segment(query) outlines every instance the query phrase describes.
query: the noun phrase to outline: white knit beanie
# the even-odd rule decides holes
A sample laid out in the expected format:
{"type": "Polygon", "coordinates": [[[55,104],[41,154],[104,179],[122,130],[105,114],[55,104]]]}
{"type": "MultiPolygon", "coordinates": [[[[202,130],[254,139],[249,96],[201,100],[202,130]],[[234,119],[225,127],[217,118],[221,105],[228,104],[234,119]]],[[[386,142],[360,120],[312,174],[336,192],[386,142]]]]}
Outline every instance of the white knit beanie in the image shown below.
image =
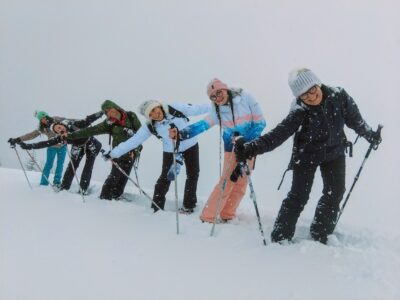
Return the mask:
{"type": "Polygon", "coordinates": [[[148,119],[150,120],[150,116],[149,116],[151,112],[155,107],[162,106],[162,105],[159,101],[153,100],[148,100],[144,102],[139,106],[139,109],[140,113],[148,119]]]}
{"type": "Polygon", "coordinates": [[[300,68],[302,69],[296,69],[290,72],[288,78],[288,83],[292,91],[293,95],[297,98],[301,95],[307,91],[312,87],[316,85],[321,86],[321,81],[311,70],[304,68],[300,68]]]}

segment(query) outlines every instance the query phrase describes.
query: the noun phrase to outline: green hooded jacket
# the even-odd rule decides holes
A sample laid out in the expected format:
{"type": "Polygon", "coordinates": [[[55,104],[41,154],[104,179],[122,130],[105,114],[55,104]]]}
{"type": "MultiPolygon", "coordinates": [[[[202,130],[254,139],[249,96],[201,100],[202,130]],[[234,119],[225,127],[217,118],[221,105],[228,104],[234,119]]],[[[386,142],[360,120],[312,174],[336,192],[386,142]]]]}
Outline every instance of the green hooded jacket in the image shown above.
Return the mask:
{"type": "MultiPolygon", "coordinates": [[[[112,148],[132,137],[128,134],[127,130],[131,129],[135,134],[141,126],[141,123],[137,116],[134,112],[127,112],[125,111],[111,100],[105,100],[102,105],[101,108],[104,113],[107,109],[114,108],[120,111],[121,113],[126,114],[125,122],[123,126],[118,123],[111,120],[107,119],[100,123],[92,127],[89,127],[72,133],[68,135],[68,139],[73,139],[86,138],[92,136],[104,134],[109,134],[112,138],[112,148]]],[[[141,153],[142,145],[132,150],[136,156],[141,153]]],[[[120,159],[130,159],[130,152],[121,157],[120,159]]]]}

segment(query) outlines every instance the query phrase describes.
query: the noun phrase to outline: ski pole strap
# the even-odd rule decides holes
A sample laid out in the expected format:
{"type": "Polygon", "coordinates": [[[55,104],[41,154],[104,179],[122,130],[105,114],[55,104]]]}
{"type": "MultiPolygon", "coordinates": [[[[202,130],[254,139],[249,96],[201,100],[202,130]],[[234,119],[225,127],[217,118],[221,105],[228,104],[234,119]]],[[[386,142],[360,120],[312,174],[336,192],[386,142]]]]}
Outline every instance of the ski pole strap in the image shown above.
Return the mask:
{"type": "Polygon", "coordinates": [[[349,153],[349,157],[353,157],[353,143],[350,141],[346,141],[345,144],[345,152],[348,153],[349,153]]]}
{"type": "Polygon", "coordinates": [[[356,144],[360,136],[361,135],[357,135],[357,136],[353,144],[354,146],[356,144]]]}
{"type": "Polygon", "coordinates": [[[284,180],[285,176],[287,172],[288,171],[291,169],[287,168],[284,172],[282,176],[281,180],[277,189],[278,190],[280,190],[280,188],[284,180]]]}

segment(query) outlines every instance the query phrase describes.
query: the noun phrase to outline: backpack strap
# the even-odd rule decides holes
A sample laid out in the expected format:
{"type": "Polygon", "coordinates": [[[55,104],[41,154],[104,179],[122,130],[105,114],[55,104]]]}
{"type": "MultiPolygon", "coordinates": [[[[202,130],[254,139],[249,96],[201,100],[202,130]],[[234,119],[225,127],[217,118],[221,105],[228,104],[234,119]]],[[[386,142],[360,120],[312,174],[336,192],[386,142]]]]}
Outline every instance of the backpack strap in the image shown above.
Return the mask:
{"type": "Polygon", "coordinates": [[[177,118],[183,118],[187,120],[185,121],[189,121],[189,118],[184,114],[180,111],[176,109],[169,105],[167,105],[167,107],[168,111],[165,113],[168,113],[177,118]]]}
{"type": "Polygon", "coordinates": [[[163,138],[159,135],[154,126],[154,121],[149,121],[151,122],[147,122],[146,124],[151,134],[155,135],[158,139],[162,139],[163,138]]]}

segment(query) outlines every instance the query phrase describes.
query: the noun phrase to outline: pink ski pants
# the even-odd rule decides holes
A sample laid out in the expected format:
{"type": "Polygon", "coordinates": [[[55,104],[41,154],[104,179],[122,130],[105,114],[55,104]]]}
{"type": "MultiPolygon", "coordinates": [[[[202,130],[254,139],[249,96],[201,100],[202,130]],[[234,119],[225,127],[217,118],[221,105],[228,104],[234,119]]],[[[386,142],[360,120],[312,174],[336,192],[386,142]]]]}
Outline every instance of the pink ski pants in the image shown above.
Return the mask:
{"type": "MultiPolygon", "coordinates": [[[[226,177],[226,185],[220,201],[220,205],[219,210],[221,219],[228,220],[233,219],[236,213],[236,211],[242,199],[246,192],[247,184],[247,176],[239,177],[238,182],[232,182],[230,179],[230,175],[237,165],[235,156],[233,152],[224,152],[224,159],[222,176],[212,192],[201,214],[200,219],[203,221],[213,223],[215,213],[217,209],[217,203],[221,196],[221,192],[223,183],[226,177]]],[[[250,169],[253,167],[254,159],[248,161],[250,169]]]]}

